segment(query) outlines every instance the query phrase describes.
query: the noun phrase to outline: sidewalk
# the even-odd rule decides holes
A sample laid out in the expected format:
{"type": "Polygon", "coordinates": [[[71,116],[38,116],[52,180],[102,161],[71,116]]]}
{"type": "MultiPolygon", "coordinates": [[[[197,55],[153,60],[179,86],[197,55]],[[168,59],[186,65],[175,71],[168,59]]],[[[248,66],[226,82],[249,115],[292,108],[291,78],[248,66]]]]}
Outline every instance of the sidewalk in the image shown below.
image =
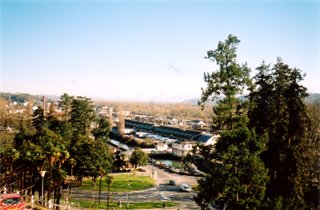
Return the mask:
{"type": "MultiPolygon", "coordinates": [[[[162,210],[160,209],[165,210],[165,209],[172,210],[200,210],[200,207],[197,207],[197,208],[184,205],[177,205],[179,206],[171,207],[160,208],[146,209],[141,209],[144,210],[162,210]]],[[[71,207],[70,210],[88,210],[89,208],[73,207],[71,207]]],[[[110,210],[113,210],[111,207],[110,210]]],[[[100,210],[104,210],[106,209],[102,209],[100,210]]],[[[117,208],[114,209],[117,210],[117,208]]],[[[137,210],[139,209],[134,209],[137,210]]],[[[129,209],[131,209],[130,207],[129,209]]]]}

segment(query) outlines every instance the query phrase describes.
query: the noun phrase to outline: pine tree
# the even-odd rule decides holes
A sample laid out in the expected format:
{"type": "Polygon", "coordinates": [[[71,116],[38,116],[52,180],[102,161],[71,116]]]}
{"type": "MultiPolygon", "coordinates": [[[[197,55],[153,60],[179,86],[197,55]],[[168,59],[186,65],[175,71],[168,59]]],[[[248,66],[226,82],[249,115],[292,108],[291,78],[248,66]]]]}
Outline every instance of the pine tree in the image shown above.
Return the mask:
{"type": "Polygon", "coordinates": [[[244,89],[251,87],[251,80],[249,76],[250,70],[246,64],[241,65],[236,62],[237,55],[236,54],[237,46],[240,41],[236,36],[229,35],[225,42],[219,42],[217,49],[213,51],[211,50],[207,52],[207,56],[206,58],[218,65],[219,69],[211,73],[204,73],[204,80],[207,84],[207,88],[202,90],[202,95],[199,104],[203,107],[205,103],[210,97],[217,102],[217,106],[213,106],[213,111],[214,115],[213,119],[214,125],[217,129],[232,129],[241,126],[239,123],[245,123],[244,119],[246,119],[245,114],[246,109],[245,107],[247,104],[240,101],[237,95],[242,94],[244,89]]]}
{"type": "Polygon", "coordinates": [[[59,107],[64,113],[63,118],[66,122],[67,121],[70,119],[70,114],[72,107],[71,108],[72,102],[74,98],[73,96],[70,96],[66,93],[64,93],[64,94],[60,96],[59,107]]]}
{"type": "Polygon", "coordinates": [[[262,158],[269,170],[270,182],[268,185],[267,196],[271,202],[280,201],[283,209],[301,209],[305,207],[305,191],[308,187],[310,172],[308,169],[310,164],[308,150],[310,149],[308,133],[308,125],[310,121],[307,112],[303,99],[307,96],[306,88],[298,84],[304,78],[299,69],[291,69],[286,63],[285,65],[279,57],[276,63],[271,70],[263,63],[257,70],[259,72],[256,77],[256,89],[249,95],[252,102],[252,109],[249,113],[250,122],[250,126],[255,128],[259,134],[266,134],[269,136],[268,149],[262,154],[262,158]]]}
{"type": "Polygon", "coordinates": [[[44,128],[46,119],[45,120],[44,111],[41,107],[38,107],[34,112],[33,116],[32,121],[33,126],[38,130],[36,131],[40,131],[44,128]]]}
{"type": "Polygon", "coordinates": [[[94,129],[93,128],[92,134],[94,135],[95,139],[108,139],[109,137],[109,135],[111,128],[109,120],[105,118],[100,118],[98,122],[98,127],[94,129]]]}
{"type": "Polygon", "coordinates": [[[255,131],[247,128],[248,119],[247,114],[249,103],[244,100],[240,100],[237,96],[243,93],[244,88],[251,88],[251,80],[249,76],[250,69],[245,65],[238,64],[236,60],[236,46],[240,42],[236,36],[229,35],[225,42],[219,42],[218,47],[215,51],[208,51],[208,58],[218,64],[219,69],[211,74],[206,73],[204,78],[207,83],[207,88],[202,90],[202,96],[199,104],[203,105],[212,95],[213,99],[218,99],[213,107],[214,116],[213,121],[216,128],[220,130],[221,137],[217,142],[213,153],[212,168],[206,177],[199,181],[199,192],[195,199],[197,203],[202,209],[206,209],[208,206],[213,205],[220,207],[227,206],[232,209],[258,209],[262,204],[266,188],[266,184],[268,180],[267,171],[263,163],[260,158],[260,154],[264,151],[267,140],[266,136],[260,136],[256,135],[255,131]]]}
{"type": "Polygon", "coordinates": [[[80,134],[84,135],[87,134],[87,130],[89,127],[91,123],[95,118],[95,115],[91,99],[84,97],[78,96],[77,98],[73,98],[71,105],[70,118],[69,122],[70,122],[73,127],[76,134],[80,134]]]}

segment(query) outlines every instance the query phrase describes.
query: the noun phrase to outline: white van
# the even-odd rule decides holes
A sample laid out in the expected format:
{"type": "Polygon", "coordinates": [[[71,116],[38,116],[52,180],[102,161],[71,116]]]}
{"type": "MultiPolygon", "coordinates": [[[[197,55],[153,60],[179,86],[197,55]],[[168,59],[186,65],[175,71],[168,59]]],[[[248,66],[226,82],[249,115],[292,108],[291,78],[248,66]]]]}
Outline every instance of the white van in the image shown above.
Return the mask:
{"type": "Polygon", "coordinates": [[[191,192],[192,190],[190,186],[186,184],[181,184],[180,186],[180,190],[186,192],[191,192]]]}

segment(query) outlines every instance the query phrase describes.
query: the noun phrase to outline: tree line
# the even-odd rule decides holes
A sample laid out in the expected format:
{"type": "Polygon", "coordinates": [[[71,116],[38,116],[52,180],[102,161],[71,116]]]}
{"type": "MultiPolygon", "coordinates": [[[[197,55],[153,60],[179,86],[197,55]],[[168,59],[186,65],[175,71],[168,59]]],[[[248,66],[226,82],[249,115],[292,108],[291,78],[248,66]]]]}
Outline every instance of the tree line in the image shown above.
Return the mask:
{"type": "Polygon", "coordinates": [[[250,77],[250,69],[247,64],[238,64],[237,59],[237,47],[240,41],[235,35],[229,35],[225,41],[218,43],[217,49],[208,51],[206,58],[217,64],[217,70],[210,73],[205,73],[204,77],[207,87],[202,89],[202,95],[199,105],[204,105],[209,97],[216,101],[212,108],[213,112],[213,126],[219,131],[220,137],[215,146],[199,148],[200,153],[198,157],[206,162],[208,175],[199,181],[199,193],[194,199],[203,210],[213,205],[219,208],[236,209],[316,209],[319,204],[319,141],[320,137],[319,116],[319,106],[307,107],[304,101],[307,95],[307,89],[300,84],[304,76],[299,69],[291,67],[278,58],[276,64],[271,65],[264,62],[256,69],[257,73],[254,77],[250,77]],[[244,99],[239,98],[244,92],[248,93],[244,99]]]}
{"type": "MultiPolygon", "coordinates": [[[[56,204],[60,204],[61,194],[61,188],[65,183],[67,175],[75,177],[80,183],[84,177],[91,177],[95,183],[98,176],[106,177],[110,171],[117,167],[122,167],[124,164],[123,156],[119,153],[113,154],[107,144],[111,128],[109,119],[97,117],[92,101],[88,98],[79,96],[75,97],[64,93],[60,98],[58,106],[63,112],[57,116],[55,112],[55,107],[51,107],[48,113],[44,111],[42,107],[38,107],[34,112],[31,118],[24,118],[21,120],[19,132],[14,135],[12,146],[1,146],[1,163],[0,167],[1,173],[0,181],[1,187],[7,187],[8,191],[19,190],[24,190],[23,194],[34,195],[35,191],[41,192],[40,181],[40,171],[47,171],[46,179],[47,199],[53,198],[56,204]]],[[[131,160],[133,166],[146,165],[147,155],[137,148],[133,153],[131,160]]]]}
{"type": "Polygon", "coordinates": [[[123,102],[109,101],[96,101],[95,104],[100,105],[106,105],[110,106],[114,108],[116,112],[125,110],[129,110],[134,113],[138,114],[154,116],[169,117],[175,118],[179,120],[183,120],[190,119],[188,120],[198,119],[202,120],[207,121],[209,116],[211,115],[211,111],[209,106],[205,106],[205,110],[201,110],[198,106],[186,103],[168,103],[146,102],[127,102],[121,101],[123,102]]]}

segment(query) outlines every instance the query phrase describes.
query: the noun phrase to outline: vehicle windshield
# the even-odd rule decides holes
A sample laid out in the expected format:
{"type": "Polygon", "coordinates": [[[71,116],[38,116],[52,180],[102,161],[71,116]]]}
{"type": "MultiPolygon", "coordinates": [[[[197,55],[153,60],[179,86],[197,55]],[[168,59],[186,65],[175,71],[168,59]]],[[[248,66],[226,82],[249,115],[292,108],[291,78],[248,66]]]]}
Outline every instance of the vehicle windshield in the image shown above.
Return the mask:
{"type": "Polygon", "coordinates": [[[18,198],[9,198],[5,199],[3,203],[7,205],[11,205],[18,204],[21,202],[21,199],[17,197],[18,198]]]}

